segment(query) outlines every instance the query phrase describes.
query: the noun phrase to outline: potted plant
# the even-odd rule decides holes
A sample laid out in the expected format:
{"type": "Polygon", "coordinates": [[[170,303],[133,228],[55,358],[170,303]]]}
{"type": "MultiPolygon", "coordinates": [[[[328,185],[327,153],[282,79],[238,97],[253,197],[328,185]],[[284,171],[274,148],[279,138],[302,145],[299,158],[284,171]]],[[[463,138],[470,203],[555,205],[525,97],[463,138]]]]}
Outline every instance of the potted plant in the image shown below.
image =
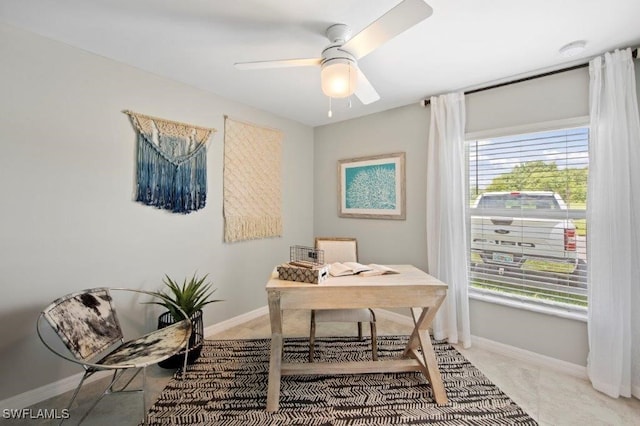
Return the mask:
{"type": "MultiPolygon", "coordinates": [[[[204,338],[203,329],[202,308],[208,304],[221,301],[210,299],[212,295],[217,289],[211,289],[211,283],[207,282],[208,273],[199,278],[195,273],[189,280],[185,279],[181,285],[175,280],[166,275],[162,282],[166,285],[167,290],[152,293],[161,300],[153,303],[160,305],[168,310],[158,318],[158,328],[163,328],[182,320],[184,316],[171,302],[179,306],[189,317],[192,322],[192,334],[189,341],[188,354],[188,363],[194,362],[200,355],[204,338]]],[[[184,351],[158,364],[164,368],[176,368],[183,364],[184,356],[184,351]]]]}

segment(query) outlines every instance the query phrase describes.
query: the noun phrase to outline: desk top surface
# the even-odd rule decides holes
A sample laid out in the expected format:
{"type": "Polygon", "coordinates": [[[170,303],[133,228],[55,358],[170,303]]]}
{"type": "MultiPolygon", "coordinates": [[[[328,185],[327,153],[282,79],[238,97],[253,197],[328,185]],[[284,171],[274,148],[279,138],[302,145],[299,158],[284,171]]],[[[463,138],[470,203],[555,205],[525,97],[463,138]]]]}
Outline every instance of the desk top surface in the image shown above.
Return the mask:
{"type": "Polygon", "coordinates": [[[424,286],[437,287],[447,289],[447,284],[419,269],[411,265],[388,265],[401,273],[396,274],[387,274],[375,276],[366,276],[352,275],[337,277],[330,276],[324,281],[318,284],[313,284],[301,282],[281,280],[277,278],[277,272],[273,274],[266,286],[266,290],[281,289],[308,288],[313,287],[321,288],[325,287],[350,287],[373,286],[424,286]]]}

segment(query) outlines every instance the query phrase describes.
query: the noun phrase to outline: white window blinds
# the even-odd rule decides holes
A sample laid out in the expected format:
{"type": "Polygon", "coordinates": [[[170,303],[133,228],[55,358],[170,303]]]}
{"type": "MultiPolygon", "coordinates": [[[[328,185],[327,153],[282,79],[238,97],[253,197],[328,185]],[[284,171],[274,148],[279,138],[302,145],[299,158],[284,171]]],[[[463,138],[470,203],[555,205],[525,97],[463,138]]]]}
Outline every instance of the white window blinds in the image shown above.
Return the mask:
{"type": "Polygon", "coordinates": [[[470,283],[473,290],[503,297],[520,298],[547,304],[587,307],[586,252],[587,229],[586,224],[586,200],[588,165],[588,129],[584,127],[467,141],[470,209],[470,283]]]}

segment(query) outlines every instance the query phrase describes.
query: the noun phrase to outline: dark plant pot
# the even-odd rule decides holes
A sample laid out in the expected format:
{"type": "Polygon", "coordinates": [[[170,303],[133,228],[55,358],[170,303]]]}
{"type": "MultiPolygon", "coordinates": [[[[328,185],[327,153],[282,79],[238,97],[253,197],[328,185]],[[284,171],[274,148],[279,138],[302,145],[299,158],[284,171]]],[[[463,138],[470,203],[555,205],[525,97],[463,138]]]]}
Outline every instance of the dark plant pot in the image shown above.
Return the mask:
{"type": "MultiPolygon", "coordinates": [[[[188,364],[192,364],[200,355],[204,339],[203,334],[203,327],[202,310],[198,310],[191,316],[192,326],[193,327],[191,336],[189,342],[187,360],[188,364]]],[[[175,369],[183,366],[185,352],[184,350],[159,363],[160,367],[168,369],[175,369]]],[[[170,312],[167,311],[158,318],[158,329],[164,328],[173,324],[176,322],[170,312]]]]}

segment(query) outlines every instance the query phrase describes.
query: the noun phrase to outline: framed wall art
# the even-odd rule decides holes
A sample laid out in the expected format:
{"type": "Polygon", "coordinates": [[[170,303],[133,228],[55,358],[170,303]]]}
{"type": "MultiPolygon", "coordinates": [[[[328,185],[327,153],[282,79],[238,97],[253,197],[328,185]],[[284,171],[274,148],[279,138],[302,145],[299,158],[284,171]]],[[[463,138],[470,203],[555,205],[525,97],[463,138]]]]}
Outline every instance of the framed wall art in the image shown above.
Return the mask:
{"type": "Polygon", "coordinates": [[[353,218],[392,219],[406,220],[405,201],[405,152],[341,160],[338,163],[338,207],[338,217],[353,218]]]}

